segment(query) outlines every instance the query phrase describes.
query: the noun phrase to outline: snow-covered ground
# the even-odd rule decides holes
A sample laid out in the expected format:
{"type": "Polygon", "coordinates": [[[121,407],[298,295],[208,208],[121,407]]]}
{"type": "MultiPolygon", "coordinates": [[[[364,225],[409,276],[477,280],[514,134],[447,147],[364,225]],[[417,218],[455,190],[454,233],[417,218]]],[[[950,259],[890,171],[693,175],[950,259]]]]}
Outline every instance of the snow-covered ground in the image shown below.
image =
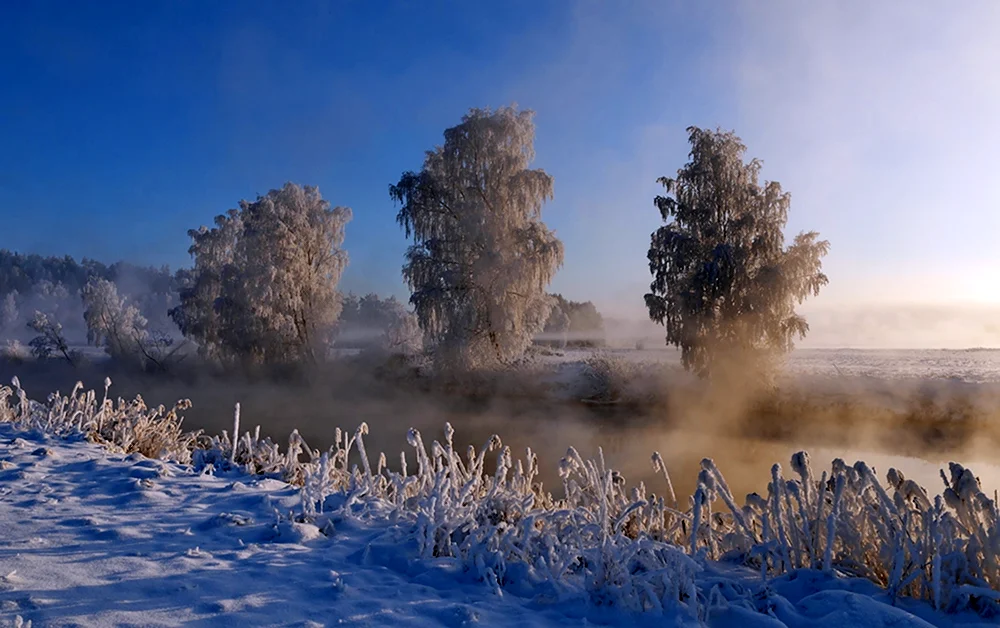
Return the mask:
{"type": "MultiPolygon", "coordinates": [[[[937,350],[933,349],[795,349],[788,357],[784,370],[790,375],[815,375],[837,377],[860,377],[897,380],[903,379],[918,380],[943,379],[972,383],[1000,382],[1000,349],[937,350]]],[[[607,348],[607,352],[626,360],[637,363],[680,365],[680,352],[674,349],[656,346],[644,349],[626,348],[607,348]]],[[[581,361],[593,354],[594,350],[569,348],[552,351],[542,360],[552,363],[568,363],[581,361]]]]}
{"type": "MultiPolygon", "coordinates": [[[[282,482],[206,466],[216,474],[169,462],[116,454],[76,437],[66,440],[0,423],[0,626],[31,620],[34,626],[177,625],[245,626],[408,625],[588,625],[835,626],[1000,626],[999,619],[937,612],[926,602],[891,598],[869,580],[803,569],[764,581],[759,573],[733,563],[694,558],[697,603],[676,603],[639,614],[618,607],[587,584],[585,574],[563,587],[510,566],[500,596],[466,559],[430,557],[420,538],[420,523],[375,503],[353,515],[346,509],[327,528],[297,521],[303,505],[300,489],[282,482]]],[[[1000,351],[902,351],[804,350],[792,354],[789,372],[825,379],[902,379],[959,382],[969,386],[1000,382],[1000,351]]],[[[696,473],[700,458],[714,453],[697,441],[666,434],[636,432],[629,437],[627,447],[600,441],[611,464],[635,483],[654,449],[660,451],[675,472],[687,454],[696,473]]],[[[941,485],[936,462],[852,450],[808,447],[820,469],[835,457],[866,460],[883,477],[891,465],[932,491],[941,485]]],[[[722,469],[728,473],[727,457],[739,450],[752,458],[766,484],[766,466],[811,443],[787,443],[754,451],[742,442],[716,453],[722,469]]],[[[591,351],[552,352],[542,359],[571,383],[591,351]]],[[[989,494],[1000,486],[1000,468],[995,457],[968,461],[989,494]]],[[[615,354],[638,364],[676,362],[676,352],[657,350],[616,350],[615,354]]],[[[555,468],[554,449],[540,441],[541,465],[555,468]]],[[[734,466],[733,488],[740,487],[742,473],[751,468],[748,462],[734,466]]]]}
{"type": "Polygon", "coordinates": [[[420,558],[412,525],[377,517],[339,518],[323,532],[314,525],[290,522],[287,514],[300,508],[299,490],[274,479],[258,479],[235,472],[217,475],[195,473],[192,468],[135,455],[124,457],[79,439],[60,440],[35,432],[16,432],[10,424],[0,424],[0,616],[10,626],[22,618],[38,626],[243,626],[410,625],[427,626],[498,625],[591,625],[830,626],[953,626],[997,625],[970,614],[945,616],[921,601],[901,600],[892,606],[884,592],[868,581],[802,570],[763,583],[759,575],[737,565],[703,562],[695,580],[706,609],[701,619],[680,608],[636,615],[548,588],[511,585],[499,596],[451,558],[420,558]]]}
{"type": "Polygon", "coordinates": [[[1000,349],[938,350],[870,350],[848,349],[797,349],[789,356],[788,369],[793,373],[836,376],[859,376],[888,379],[948,379],[971,383],[1000,382],[1000,349]]]}

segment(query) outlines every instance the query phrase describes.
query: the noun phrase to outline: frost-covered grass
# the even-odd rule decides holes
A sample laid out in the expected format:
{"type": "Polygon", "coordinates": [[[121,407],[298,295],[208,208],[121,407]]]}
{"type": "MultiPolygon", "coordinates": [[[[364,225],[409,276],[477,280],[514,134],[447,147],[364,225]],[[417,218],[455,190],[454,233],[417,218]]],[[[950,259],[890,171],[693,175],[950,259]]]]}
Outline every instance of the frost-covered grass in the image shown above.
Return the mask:
{"type": "Polygon", "coordinates": [[[639,611],[694,601],[694,576],[700,559],[734,558],[759,568],[764,578],[804,568],[843,571],[868,578],[886,588],[892,598],[904,595],[931,600],[936,608],[959,610],[970,607],[992,616],[1000,609],[1000,534],[996,502],[984,494],[970,471],[952,463],[944,493],[936,498],[892,469],[885,487],[863,461],[850,466],[838,460],[817,479],[804,452],[791,458],[794,479],[784,479],[780,465],[774,465],[767,497],[750,495],[740,507],[713,461],[705,459],[697,490],[685,508],[677,504],[665,462],[655,453],[651,463],[665,474],[666,497],[649,496],[645,486],[628,488],[623,478],[600,461],[584,460],[572,448],[561,462],[564,498],[555,499],[534,482],[538,462],[529,450],[525,459],[515,461],[497,439],[478,452],[471,448],[464,457],[453,448],[450,426],[443,445],[435,441],[428,451],[417,432],[409,434],[418,464],[415,473],[395,473],[387,470],[382,457],[376,470],[369,465],[363,442],[364,426],[331,454],[342,463],[332,465],[330,452],[306,467],[303,500],[308,517],[319,517],[327,495],[377,495],[391,506],[391,516],[414,519],[424,555],[459,557],[498,592],[510,581],[522,582],[530,574],[557,585],[579,578],[578,586],[592,587],[592,598],[639,611]],[[492,448],[501,450],[494,473],[485,473],[485,457],[492,448]],[[363,468],[346,467],[347,454],[353,446],[362,457],[363,468]],[[515,578],[507,576],[512,565],[517,567],[515,578]]]}
{"type": "MultiPolygon", "coordinates": [[[[863,461],[851,465],[839,460],[817,475],[804,452],[793,456],[788,474],[775,464],[766,495],[752,494],[739,501],[712,460],[704,459],[694,494],[684,503],[674,493],[667,462],[654,452],[650,462],[664,477],[660,487],[631,486],[600,458],[588,461],[571,448],[559,464],[560,490],[553,493],[537,481],[540,463],[530,450],[520,459],[495,436],[479,449],[457,450],[450,425],[441,440],[428,443],[413,429],[407,438],[411,449],[392,461],[365,449],[366,424],[352,432],[336,431],[334,444],[325,452],[311,449],[294,430],[285,449],[240,427],[238,407],[232,432],[213,437],[183,431],[179,412],[187,406],[147,408],[140,398],[130,402],[76,389],[68,397],[53,393],[44,404],[29,400],[15,379],[14,388],[0,387],[0,421],[57,435],[81,434],[120,453],[136,453],[218,471],[240,466],[246,472],[269,475],[301,486],[301,506],[287,518],[326,529],[348,519],[391,521],[408,530],[423,558],[456,560],[497,594],[545,590],[557,599],[582,595],[593,604],[637,611],[681,610],[694,617],[706,617],[720,601],[707,592],[699,575],[711,561],[725,559],[750,565],[766,580],[803,569],[862,576],[884,588],[889,598],[910,597],[928,600],[935,608],[953,612],[969,609],[991,617],[1000,612],[1000,528],[996,497],[985,494],[972,472],[954,463],[942,476],[944,491],[935,495],[891,468],[883,483],[863,461]]],[[[748,592],[723,595],[758,611],[767,610],[748,592]]]]}

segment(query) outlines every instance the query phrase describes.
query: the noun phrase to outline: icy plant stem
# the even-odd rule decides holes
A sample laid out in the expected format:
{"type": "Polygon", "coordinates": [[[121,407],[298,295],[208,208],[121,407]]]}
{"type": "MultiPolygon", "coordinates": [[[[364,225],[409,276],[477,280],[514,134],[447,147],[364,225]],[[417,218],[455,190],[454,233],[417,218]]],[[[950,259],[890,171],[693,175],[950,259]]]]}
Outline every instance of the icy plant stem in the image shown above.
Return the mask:
{"type": "Polygon", "coordinates": [[[240,427],[240,403],[236,402],[235,406],[233,424],[232,449],[231,449],[229,461],[231,465],[235,465],[237,450],[239,441],[240,427]]]}
{"type": "Polygon", "coordinates": [[[823,563],[823,570],[829,573],[832,569],[832,559],[836,528],[836,520],[839,515],[839,509],[846,481],[845,475],[841,473],[837,475],[835,482],[834,494],[831,508],[831,512],[827,520],[827,537],[823,563]]]}
{"type": "Polygon", "coordinates": [[[772,508],[773,524],[776,530],[783,563],[783,570],[788,570],[791,566],[790,552],[782,518],[782,508],[781,504],[783,489],[783,482],[781,478],[781,468],[779,464],[772,465],[772,508]]]}

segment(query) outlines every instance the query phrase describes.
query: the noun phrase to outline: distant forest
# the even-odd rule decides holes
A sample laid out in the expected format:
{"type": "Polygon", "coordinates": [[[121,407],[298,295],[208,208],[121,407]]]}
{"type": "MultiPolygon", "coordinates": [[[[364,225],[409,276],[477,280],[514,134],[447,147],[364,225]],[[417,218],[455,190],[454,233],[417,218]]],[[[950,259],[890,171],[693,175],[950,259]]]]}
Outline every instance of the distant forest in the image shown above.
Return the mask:
{"type": "MultiPolygon", "coordinates": [[[[191,271],[187,269],[172,270],[168,267],[141,266],[125,262],[109,264],[86,258],[79,261],[70,256],[57,257],[26,254],[0,249],[0,340],[26,341],[36,334],[29,326],[37,310],[61,325],[67,338],[78,345],[85,342],[87,332],[81,295],[87,283],[96,278],[114,283],[119,295],[136,308],[147,321],[147,329],[180,340],[181,334],[168,312],[180,303],[179,293],[190,280],[191,271]]],[[[385,298],[372,294],[361,296],[346,292],[341,298],[343,309],[332,333],[333,342],[337,347],[363,349],[382,341],[385,332],[409,307],[392,296],[385,298]]],[[[539,342],[551,345],[598,345],[603,343],[604,327],[603,318],[593,303],[571,301],[558,294],[552,294],[552,309],[539,342]]]]}
{"type": "Polygon", "coordinates": [[[157,268],[118,262],[110,265],[86,258],[79,262],[70,256],[58,257],[45,257],[35,254],[23,254],[0,248],[0,333],[7,339],[22,339],[33,334],[28,325],[36,311],[43,312],[63,326],[68,336],[75,338],[86,336],[81,292],[90,280],[96,278],[113,282],[120,293],[147,318],[149,328],[166,333],[174,333],[175,327],[168,318],[167,311],[176,304],[179,282],[183,281],[185,270],[173,274],[168,267],[157,268]]]}

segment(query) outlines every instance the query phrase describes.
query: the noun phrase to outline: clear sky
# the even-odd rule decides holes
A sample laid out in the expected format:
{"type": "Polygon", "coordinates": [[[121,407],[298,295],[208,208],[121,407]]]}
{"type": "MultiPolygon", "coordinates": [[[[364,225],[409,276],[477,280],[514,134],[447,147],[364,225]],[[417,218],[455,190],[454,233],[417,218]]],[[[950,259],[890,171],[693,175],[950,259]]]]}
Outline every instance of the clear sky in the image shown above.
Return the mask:
{"type": "Polygon", "coordinates": [[[980,312],[1000,307],[1000,159],[1000,2],[961,2],[961,10],[931,2],[619,2],[557,1],[451,2],[212,2],[10,2],[0,23],[0,248],[176,266],[188,265],[186,230],[287,180],[319,186],[326,199],[354,210],[345,245],[352,259],[343,287],[406,296],[399,271],[406,244],[386,188],[406,169],[419,169],[423,155],[469,107],[516,104],[537,111],[536,165],[555,176],[556,196],[543,215],[566,244],[566,260],[552,287],[570,298],[595,300],[606,312],[639,318],[649,278],[644,254],[659,218],[652,204],[658,175],[673,174],[686,159],[685,126],[733,128],[764,163],[764,177],[780,181],[793,196],[789,232],[815,228],[833,244],[825,265],[832,285],[806,310],[818,312],[813,331],[834,336],[844,309],[926,306],[976,309],[981,319],[948,319],[975,344],[1000,344],[1000,329],[980,312]]]}

